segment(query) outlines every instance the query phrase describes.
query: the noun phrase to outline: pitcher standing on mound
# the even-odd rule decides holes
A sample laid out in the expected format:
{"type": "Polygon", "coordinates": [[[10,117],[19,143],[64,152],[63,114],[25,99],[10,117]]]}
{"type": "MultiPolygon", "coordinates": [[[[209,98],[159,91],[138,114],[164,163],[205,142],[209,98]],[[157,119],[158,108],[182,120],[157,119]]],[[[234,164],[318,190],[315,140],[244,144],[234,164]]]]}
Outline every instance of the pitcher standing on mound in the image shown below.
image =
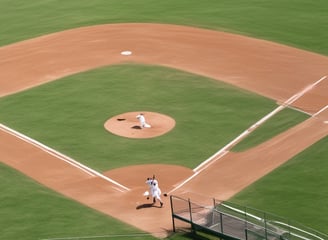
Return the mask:
{"type": "Polygon", "coordinates": [[[141,113],[135,117],[139,120],[140,124],[140,127],[143,128],[151,128],[151,125],[147,123],[146,122],[145,118],[143,113],[141,113]]]}

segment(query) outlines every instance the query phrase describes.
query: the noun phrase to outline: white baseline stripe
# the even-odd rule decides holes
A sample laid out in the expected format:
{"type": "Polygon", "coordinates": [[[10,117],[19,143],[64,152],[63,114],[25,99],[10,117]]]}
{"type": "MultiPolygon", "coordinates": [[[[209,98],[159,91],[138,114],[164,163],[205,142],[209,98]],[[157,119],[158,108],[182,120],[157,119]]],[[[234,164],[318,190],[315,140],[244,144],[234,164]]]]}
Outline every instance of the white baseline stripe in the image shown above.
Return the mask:
{"type": "Polygon", "coordinates": [[[321,109],[312,116],[314,117],[318,115],[322,112],[326,110],[328,107],[328,105],[327,105],[321,109]]]}
{"type": "Polygon", "coordinates": [[[170,194],[182,186],[186,183],[188,182],[195,177],[205,169],[209,167],[211,165],[216,161],[221,158],[226,154],[229,152],[227,151],[221,150],[223,151],[219,151],[221,155],[219,157],[212,161],[210,161],[208,160],[212,160],[216,155],[211,158],[207,160],[208,162],[202,162],[206,164],[202,164],[198,166],[200,167],[196,167],[200,170],[196,171],[194,170],[195,173],[188,178],[173,189],[168,192],[167,194],[170,194]],[[203,165],[208,164],[205,166],[203,165]],[[201,169],[199,168],[204,167],[201,169]]]}
{"type": "Polygon", "coordinates": [[[204,170],[208,168],[214,161],[216,161],[222,157],[226,154],[227,154],[229,149],[235,144],[243,138],[247,136],[248,134],[265,121],[275,114],[280,111],[285,107],[283,106],[279,106],[273,111],[261,119],[246,130],[236,138],[229,143],[209,158],[205,161],[203,162],[193,170],[195,173],[169,192],[166,194],[169,194],[173,192],[191,180],[204,170]],[[220,155],[221,154],[220,158],[215,158],[220,155]]]}
{"type": "Polygon", "coordinates": [[[11,129],[1,124],[0,123],[0,128],[5,132],[22,140],[29,143],[38,148],[46,152],[51,155],[61,159],[69,164],[74,166],[78,168],[88,174],[88,175],[95,176],[95,175],[83,168],[64,158],[59,156],[60,155],[55,154],[51,151],[49,151],[48,147],[42,148],[41,143],[39,144],[34,140],[17,132],[17,131],[11,129]]]}
{"type": "Polygon", "coordinates": [[[270,118],[297,100],[301,97],[307,92],[311,90],[311,89],[322,81],[328,77],[324,76],[312,84],[306,87],[302,90],[288,99],[283,104],[279,106],[271,112],[258,121],[247,129],[237,137],[217,152],[210,157],[195,168],[193,170],[195,173],[169,192],[167,194],[171,193],[181,187],[196,176],[210,165],[209,163],[213,161],[217,161],[219,158],[215,159],[218,155],[223,154],[220,158],[223,157],[227,152],[233,146],[239,141],[244,138],[270,118]]]}
{"type": "Polygon", "coordinates": [[[197,171],[199,172],[196,172],[191,176],[185,180],[180,184],[173,189],[166,193],[169,194],[170,194],[181,187],[192,179],[200,173],[202,171],[197,171]]]}
{"type": "Polygon", "coordinates": [[[317,85],[322,81],[328,77],[326,76],[324,76],[312,84],[307,86],[308,87],[306,87],[301,91],[294,95],[286,101],[285,102],[284,104],[290,105],[291,104],[297,100],[301,97],[307,92],[311,90],[311,89],[317,85]]]}
{"type": "Polygon", "coordinates": [[[296,111],[303,113],[309,116],[312,116],[312,114],[303,110],[300,109],[296,107],[292,106],[289,105],[288,108],[289,108],[296,111]]]}
{"type": "Polygon", "coordinates": [[[251,126],[229,143],[213,155],[208,159],[195,168],[194,171],[197,171],[205,165],[207,164],[214,159],[215,159],[215,157],[227,151],[239,141],[248,135],[256,128],[262,124],[267,120],[280,111],[286,107],[283,106],[278,106],[278,107],[251,126]]]}
{"type": "Polygon", "coordinates": [[[116,185],[117,186],[127,191],[131,190],[130,189],[107,177],[92,169],[61,153],[33,139],[6,126],[2,124],[0,124],[0,128],[4,131],[24,141],[33,145],[47,153],[58,158],[58,159],[62,160],[71,165],[83,171],[89,175],[93,176],[97,176],[116,185]]]}
{"type": "Polygon", "coordinates": [[[204,166],[205,169],[205,165],[207,167],[214,163],[216,161],[224,156],[224,155],[228,153],[229,152],[224,149],[222,149],[216,154],[215,154],[205,161],[203,162],[198,166],[194,169],[193,170],[194,172],[201,171],[204,166]]]}

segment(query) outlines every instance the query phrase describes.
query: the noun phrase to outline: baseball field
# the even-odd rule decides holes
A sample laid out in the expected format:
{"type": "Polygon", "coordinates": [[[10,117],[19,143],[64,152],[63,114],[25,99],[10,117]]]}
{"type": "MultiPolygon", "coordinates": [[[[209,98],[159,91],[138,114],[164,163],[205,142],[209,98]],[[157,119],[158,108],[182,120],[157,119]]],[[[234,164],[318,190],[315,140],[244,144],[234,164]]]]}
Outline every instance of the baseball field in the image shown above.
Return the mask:
{"type": "Polygon", "coordinates": [[[0,239],[195,239],[186,233],[172,233],[169,200],[163,196],[164,208],[151,207],[141,194],[146,190],[145,179],[155,174],[163,192],[201,201],[213,198],[226,200],[272,213],[323,233],[328,234],[328,173],[328,90],[328,34],[326,30],[328,5],[325,1],[237,1],[191,0],[173,1],[127,0],[63,1],[53,0],[11,1],[0,0],[0,184],[2,191],[0,198],[0,239]],[[153,126],[149,129],[140,129],[135,115],[142,111],[153,126]],[[174,126],[168,126],[162,115],[174,120],[174,126]],[[105,128],[110,118],[115,120],[109,123],[114,132],[105,128]]]}

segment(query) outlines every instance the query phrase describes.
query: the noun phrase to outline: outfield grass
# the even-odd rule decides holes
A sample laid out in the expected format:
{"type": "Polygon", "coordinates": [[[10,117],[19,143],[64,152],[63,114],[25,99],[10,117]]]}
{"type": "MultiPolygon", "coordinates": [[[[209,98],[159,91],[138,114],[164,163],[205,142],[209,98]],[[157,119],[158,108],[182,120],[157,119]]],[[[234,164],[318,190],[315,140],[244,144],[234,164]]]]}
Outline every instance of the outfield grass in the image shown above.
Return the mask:
{"type": "Polygon", "coordinates": [[[106,67],[75,75],[37,87],[33,89],[0,99],[0,121],[13,128],[91,167],[101,171],[131,165],[149,163],[175,164],[193,168],[212,155],[256,121],[276,107],[275,102],[257,95],[218,81],[162,67],[135,65],[123,65],[106,67]],[[104,129],[104,123],[108,119],[121,113],[146,110],[166,114],[175,119],[176,125],[172,131],[157,138],[138,140],[113,135],[104,129]]]}
{"type": "MultiPolygon", "coordinates": [[[[251,0],[247,1],[239,0],[178,0],[157,1],[153,0],[103,0],[85,1],[33,0],[29,1],[17,0],[0,0],[0,46],[45,34],[76,27],[106,23],[137,22],[150,22],[180,24],[239,33],[260,38],[272,40],[323,54],[328,55],[328,32],[326,28],[328,21],[328,1],[322,0],[296,0],[287,1],[251,0]]],[[[319,143],[297,156],[293,161],[289,162],[236,197],[240,203],[266,210],[295,220],[322,231],[326,232],[328,210],[326,202],[328,198],[325,186],[327,185],[327,167],[323,159],[327,159],[327,137],[319,143]]],[[[10,198],[20,198],[18,187],[25,188],[23,182],[15,182],[16,174],[5,174],[6,170],[1,165],[0,170],[7,180],[0,186],[6,194],[2,195],[0,209],[2,216],[0,223],[2,237],[7,226],[13,232],[22,232],[21,226],[25,226],[24,232],[33,232],[36,224],[43,227],[46,233],[48,228],[43,222],[50,217],[46,214],[51,205],[41,211],[38,205],[33,206],[36,212],[29,211],[30,218],[23,218],[15,222],[11,216],[16,216],[27,209],[23,207],[15,207],[19,202],[14,205],[10,205],[10,198]],[[9,198],[9,191],[16,191],[18,195],[13,195],[9,198]],[[31,224],[31,217],[36,216],[31,224]],[[4,221],[8,218],[9,222],[4,221]]],[[[26,92],[12,98],[1,99],[2,108],[0,122],[4,121],[11,126],[16,126],[39,139],[49,142],[67,153],[67,147],[76,147],[70,141],[60,136],[52,137],[53,130],[44,129],[43,133],[26,129],[21,122],[22,114],[14,119],[10,116],[4,116],[3,111],[10,105],[18,109],[24,105],[31,109],[39,100],[38,95],[43,97],[44,101],[54,101],[54,96],[47,98],[46,92],[34,90],[31,92],[26,92]],[[57,140],[64,141],[60,144],[57,140]]],[[[32,116],[24,115],[30,123],[31,129],[39,125],[40,121],[33,121],[33,116],[43,121],[47,121],[51,118],[43,116],[48,107],[39,105],[40,114],[36,113],[32,116]]],[[[79,222],[80,214],[84,215],[90,214],[90,209],[66,202],[67,200],[57,196],[63,204],[78,209],[79,214],[70,214],[71,220],[79,222]]],[[[87,94],[81,95],[72,91],[74,96],[72,104],[89,106],[87,102],[77,103],[87,94]]],[[[91,112],[97,116],[96,122],[89,121],[89,130],[95,130],[96,126],[100,121],[99,113],[91,112]]],[[[23,197],[27,201],[33,201],[39,190],[32,194],[32,188],[28,187],[31,192],[23,197]]],[[[16,236],[6,235],[6,239],[28,239],[29,234],[16,236]]],[[[108,227],[110,232],[127,226],[119,223],[112,228],[108,227]]],[[[98,232],[103,221],[106,226],[107,220],[92,216],[102,222],[95,226],[98,232]]],[[[80,112],[76,114],[91,121],[92,116],[80,112]]],[[[218,147],[222,142],[232,140],[227,136],[223,136],[218,142],[218,147]]],[[[108,168],[108,163],[96,165],[98,169],[108,168]]],[[[69,102],[61,102],[60,110],[64,110],[69,102]]],[[[81,231],[82,228],[70,223],[68,225],[81,231]]],[[[68,86],[60,80],[57,87],[68,86]]],[[[39,238],[41,233],[35,235],[31,235],[31,239],[39,238]]],[[[49,228],[57,232],[62,225],[57,225],[58,228],[49,228]]],[[[75,75],[67,82],[75,82],[75,75]]],[[[184,163],[190,167],[198,163],[184,163]]],[[[48,85],[43,88],[49,90],[53,87],[48,85]]],[[[121,75],[120,71],[110,73],[121,75]]],[[[77,151],[72,154],[79,158],[77,151]]],[[[49,128],[57,123],[49,123],[49,128]]],[[[53,194],[45,193],[53,199],[53,194]]],[[[72,232],[62,232],[63,236],[72,232]]],[[[97,137],[103,134],[98,130],[97,137]]],[[[99,71],[91,72],[97,76],[99,71]]],[[[70,126],[75,126],[73,119],[70,126]]],[[[136,230],[126,230],[132,233],[136,230]]],[[[54,102],[51,107],[55,109],[54,102]]],[[[65,211],[67,207],[61,206],[65,211]]]]}
{"type": "Polygon", "coordinates": [[[327,203],[328,195],[328,163],[327,159],[328,151],[328,137],[325,138],[299,154],[289,161],[263,178],[259,180],[235,196],[231,201],[242,205],[254,207],[265,211],[270,212],[293,221],[296,221],[310,227],[327,234],[328,218],[327,219],[328,207],[327,203]]]}
{"type": "Polygon", "coordinates": [[[328,2],[324,0],[274,0],[251,0],[247,1],[241,0],[178,0],[157,1],[153,0],[81,0],[75,1],[45,0],[33,0],[29,1],[21,0],[0,0],[0,46],[53,32],[81,26],[109,23],[136,22],[151,22],[187,25],[239,33],[256,37],[275,41],[328,55],[328,32],[326,28],[328,21],[328,2]]]}

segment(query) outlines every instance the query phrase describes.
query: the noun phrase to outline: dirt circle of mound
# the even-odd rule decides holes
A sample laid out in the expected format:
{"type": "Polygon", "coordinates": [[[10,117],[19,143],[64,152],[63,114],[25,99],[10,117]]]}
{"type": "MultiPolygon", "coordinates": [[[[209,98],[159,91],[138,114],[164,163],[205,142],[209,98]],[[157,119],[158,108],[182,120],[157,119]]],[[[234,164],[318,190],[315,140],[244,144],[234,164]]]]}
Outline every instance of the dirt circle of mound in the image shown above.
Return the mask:
{"type": "Polygon", "coordinates": [[[169,116],[153,112],[139,111],[137,112],[129,112],[120,114],[113,117],[107,120],[104,125],[105,129],[114,134],[120,136],[131,138],[151,138],[159,136],[164,134],[168,132],[174,128],[175,124],[175,120],[169,116]],[[149,128],[141,128],[139,121],[137,117],[141,112],[144,116],[147,123],[152,126],[149,128]]]}

